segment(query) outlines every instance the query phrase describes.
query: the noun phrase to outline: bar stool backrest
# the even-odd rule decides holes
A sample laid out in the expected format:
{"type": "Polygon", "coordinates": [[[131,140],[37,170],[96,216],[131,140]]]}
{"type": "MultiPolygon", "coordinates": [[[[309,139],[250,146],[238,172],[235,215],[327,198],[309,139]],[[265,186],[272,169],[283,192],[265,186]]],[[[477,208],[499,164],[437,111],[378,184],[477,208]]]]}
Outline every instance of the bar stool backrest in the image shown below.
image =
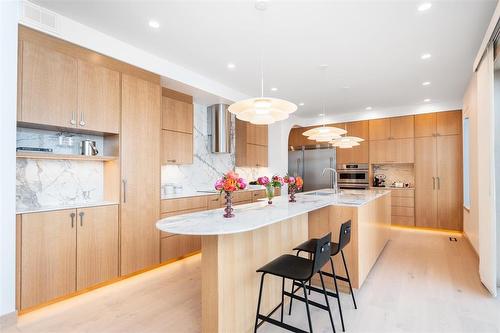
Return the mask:
{"type": "Polygon", "coordinates": [[[327,234],[317,241],[314,255],[313,268],[311,277],[318,272],[319,272],[322,267],[330,260],[331,252],[331,233],[327,234]]]}
{"type": "Polygon", "coordinates": [[[351,220],[348,220],[341,225],[339,239],[339,247],[338,251],[342,250],[350,241],[351,235],[351,220]]]}

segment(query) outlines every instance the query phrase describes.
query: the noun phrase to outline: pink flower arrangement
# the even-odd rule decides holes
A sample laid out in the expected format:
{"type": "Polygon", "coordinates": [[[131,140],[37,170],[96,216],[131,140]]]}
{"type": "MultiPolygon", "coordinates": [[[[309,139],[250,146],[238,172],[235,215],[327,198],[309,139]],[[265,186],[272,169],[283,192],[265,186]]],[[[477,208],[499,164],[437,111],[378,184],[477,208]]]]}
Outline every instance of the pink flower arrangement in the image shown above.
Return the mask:
{"type": "Polygon", "coordinates": [[[233,171],[229,171],[222,177],[216,181],[215,185],[215,189],[220,192],[232,192],[245,189],[247,185],[244,179],[239,177],[239,175],[233,171]]]}
{"type": "Polygon", "coordinates": [[[281,187],[284,183],[283,178],[277,175],[274,175],[270,180],[267,176],[259,177],[256,182],[260,185],[265,186],[266,190],[266,195],[268,199],[268,203],[270,204],[272,203],[272,199],[274,196],[274,192],[276,187],[282,188],[281,187]]]}
{"type": "Polygon", "coordinates": [[[295,177],[286,175],[283,179],[284,181],[284,183],[288,184],[288,188],[290,189],[299,190],[301,189],[303,185],[303,181],[301,177],[295,177]]]}

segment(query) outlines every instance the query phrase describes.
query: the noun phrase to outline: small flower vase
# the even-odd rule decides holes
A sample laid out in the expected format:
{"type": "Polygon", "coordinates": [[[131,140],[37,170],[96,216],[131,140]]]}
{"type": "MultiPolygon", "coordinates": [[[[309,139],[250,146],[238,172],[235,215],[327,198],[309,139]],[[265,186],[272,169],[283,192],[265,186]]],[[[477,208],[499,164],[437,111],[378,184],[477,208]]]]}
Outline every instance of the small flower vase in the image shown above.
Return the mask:
{"type": "Polygon", "coordinates": [[[296,202],[295,196],[296,190],[294,187],[290,187],[292,188],[289,188],[289,202],[294,203],[292,202],[296,202]]]}
{"type": "Polygon", "coordinates": [[[274,196],[274,187],[272,186],[266,186],[266,194],[268,201],[269,206],[271,203],[272,205],[272,200],[274,196]]]}
{"type": "Polygon", "coordinates": [[[225,192],[225,202],[226,208],[225,206],[223,217],[226,218],[231,218],[235,216],[233,213],[232,202],[232,192],[225,192]]]}

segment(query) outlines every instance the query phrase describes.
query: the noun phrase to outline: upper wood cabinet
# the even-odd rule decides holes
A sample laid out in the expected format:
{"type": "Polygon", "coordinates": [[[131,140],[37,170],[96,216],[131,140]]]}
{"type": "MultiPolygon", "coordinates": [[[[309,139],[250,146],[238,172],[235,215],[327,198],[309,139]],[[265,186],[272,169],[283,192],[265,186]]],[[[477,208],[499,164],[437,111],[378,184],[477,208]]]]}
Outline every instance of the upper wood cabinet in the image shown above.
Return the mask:
{"type": "Polygon", "coordinates": [[[259,125],[255,125],[236,119],[236,166],[251,167],[266,167],[268,164],[268,126],[259,125]]]}
{"type": "Polygon", "coordinates": [[[98,66],[82,60],[78,60],[78,120],[77,127],[88,130],[107,133],[119,133],[120,123],[120,94],[121,92],[120,73],[101,66],[98,66]]]}
{"type": "Polygon", "coordinates": [[[396,117],[371,120],[369,120],[369,140],[384,140],[397,139],[414,138],[414,116],[403,116],[401,117],[396,117]]]}
{"type": "Polygon", "coordinates": [[[298,127],[296,128],[292,128],[289,134],[288,144],[288,148],[292,147],[309,146],[313,146],[317,144],[317,142],[313,140],[309,140],[306,136],[302,135],[304,132],[314,127],[298,127]]]}
{"type": "Polygon", "coordinates": [[[23,41],[21,45],[19,67],[20,65],[20,92],[20,108],[18,112],[18,121],[37,124],[61,127],[77,127],[77,80],[77,59],[45,47],[39,46],[31,42],[23,41]]]}
{"type": "Polygon", "coordinates": [[[395,139],[393,140],[374,140],[369,142],[369,157],[370,163],[374,164],[395,163],[414,163],[414,139],[395,139]]]}
{"type": "Polygon", "coordinates": [[[193,134],[193,104],[186,102],[163,96],[162,99],[162,129],[186,133],[193,134]]]}
{"type": "Polygon", "coordinates": [[[161,163],[162,165],[169,164],[177,164],[181,165],[186,164],[193,164],[193,135],[191,134],[166,130],[162,130],[162,144],[161,163]]]}
{"type": "Polygon", "coordinates": [[[461,135],[462,127],[462,112],[458,110],[456,111],[450,111],[417,115],[415,117],[415,137],[424,137],[446,135],[461,135]]]}
{"type": "Polygon", "coordinates": [[[121,223],[121,275],[126,275],[159,263],[160,248],[159,243],[159,232],[155,225],[160,215],[160,155],[161,89],[159,83],[155,83],[132,76],[123,74],[122,83],[121,152],[122,199],[120,219],[121,223]]]}
{"type": "Polygon", "coordinates": [[[368,121],[358,121],[356,122],[351,122],[344,124],[333,124],[332,126],[346,129],[349,136],[356,136],[366,140],[362,142],[357,146],[348,149],[336,148],[336,163],[340,164],[353,163],[369,163],[369,147],[368,138],[369,126],[368,121]]]}

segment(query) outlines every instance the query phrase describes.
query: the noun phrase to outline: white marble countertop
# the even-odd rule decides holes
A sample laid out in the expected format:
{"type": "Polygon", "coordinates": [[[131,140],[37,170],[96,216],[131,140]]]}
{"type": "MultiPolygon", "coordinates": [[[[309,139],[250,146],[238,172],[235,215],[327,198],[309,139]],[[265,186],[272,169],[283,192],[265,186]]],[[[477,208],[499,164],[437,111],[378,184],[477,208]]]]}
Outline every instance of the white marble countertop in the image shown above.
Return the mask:
{"type": "Polygon", "coordinates": [[[239,233],[253,230],[287,219],[331,205],[358,207],[391,192],[387,190],[344,190],[339,194],[333,194],[331,190],[327,189],[297,194],[295,203],[289,203],[287,196],[275,197],[272,205],[268,205],[266,200],[261,200],[257,202],[234,207],[235,218],[223,218],[223,208],[218,209],[180,215],[159,220],[156,225],[158,229],[170,233],[192,235],[217,235],[239,233]]]}
{"type": "Polygon", "coordinates": [[[83,208],[103,206],[114,205],[118,205],[118,202],[108,201],[104,201],[100,202],[92,202],[76,204],[72,205],[60,206],[46,206],[35,208],[21,208],[16,210],[16,214],[22,214],[35,213],[52,211],[70,209],[83,208]]]}
{"type": "MultiPolygon", "coordinates": [[[[214,190],[203,190],[201,191],[187,191],[179,193],[170,193],[166,194],[162,193],[161,196],[161,200],[165,200],[183,198],[200,196],[211,195],[217,195],[220,193],[214,190]]],[[[260,185],[248,185],[248,187],[244,190],[242,191],[251,191],[262,190],[266,189],[262,186],[260,185]]]]}

